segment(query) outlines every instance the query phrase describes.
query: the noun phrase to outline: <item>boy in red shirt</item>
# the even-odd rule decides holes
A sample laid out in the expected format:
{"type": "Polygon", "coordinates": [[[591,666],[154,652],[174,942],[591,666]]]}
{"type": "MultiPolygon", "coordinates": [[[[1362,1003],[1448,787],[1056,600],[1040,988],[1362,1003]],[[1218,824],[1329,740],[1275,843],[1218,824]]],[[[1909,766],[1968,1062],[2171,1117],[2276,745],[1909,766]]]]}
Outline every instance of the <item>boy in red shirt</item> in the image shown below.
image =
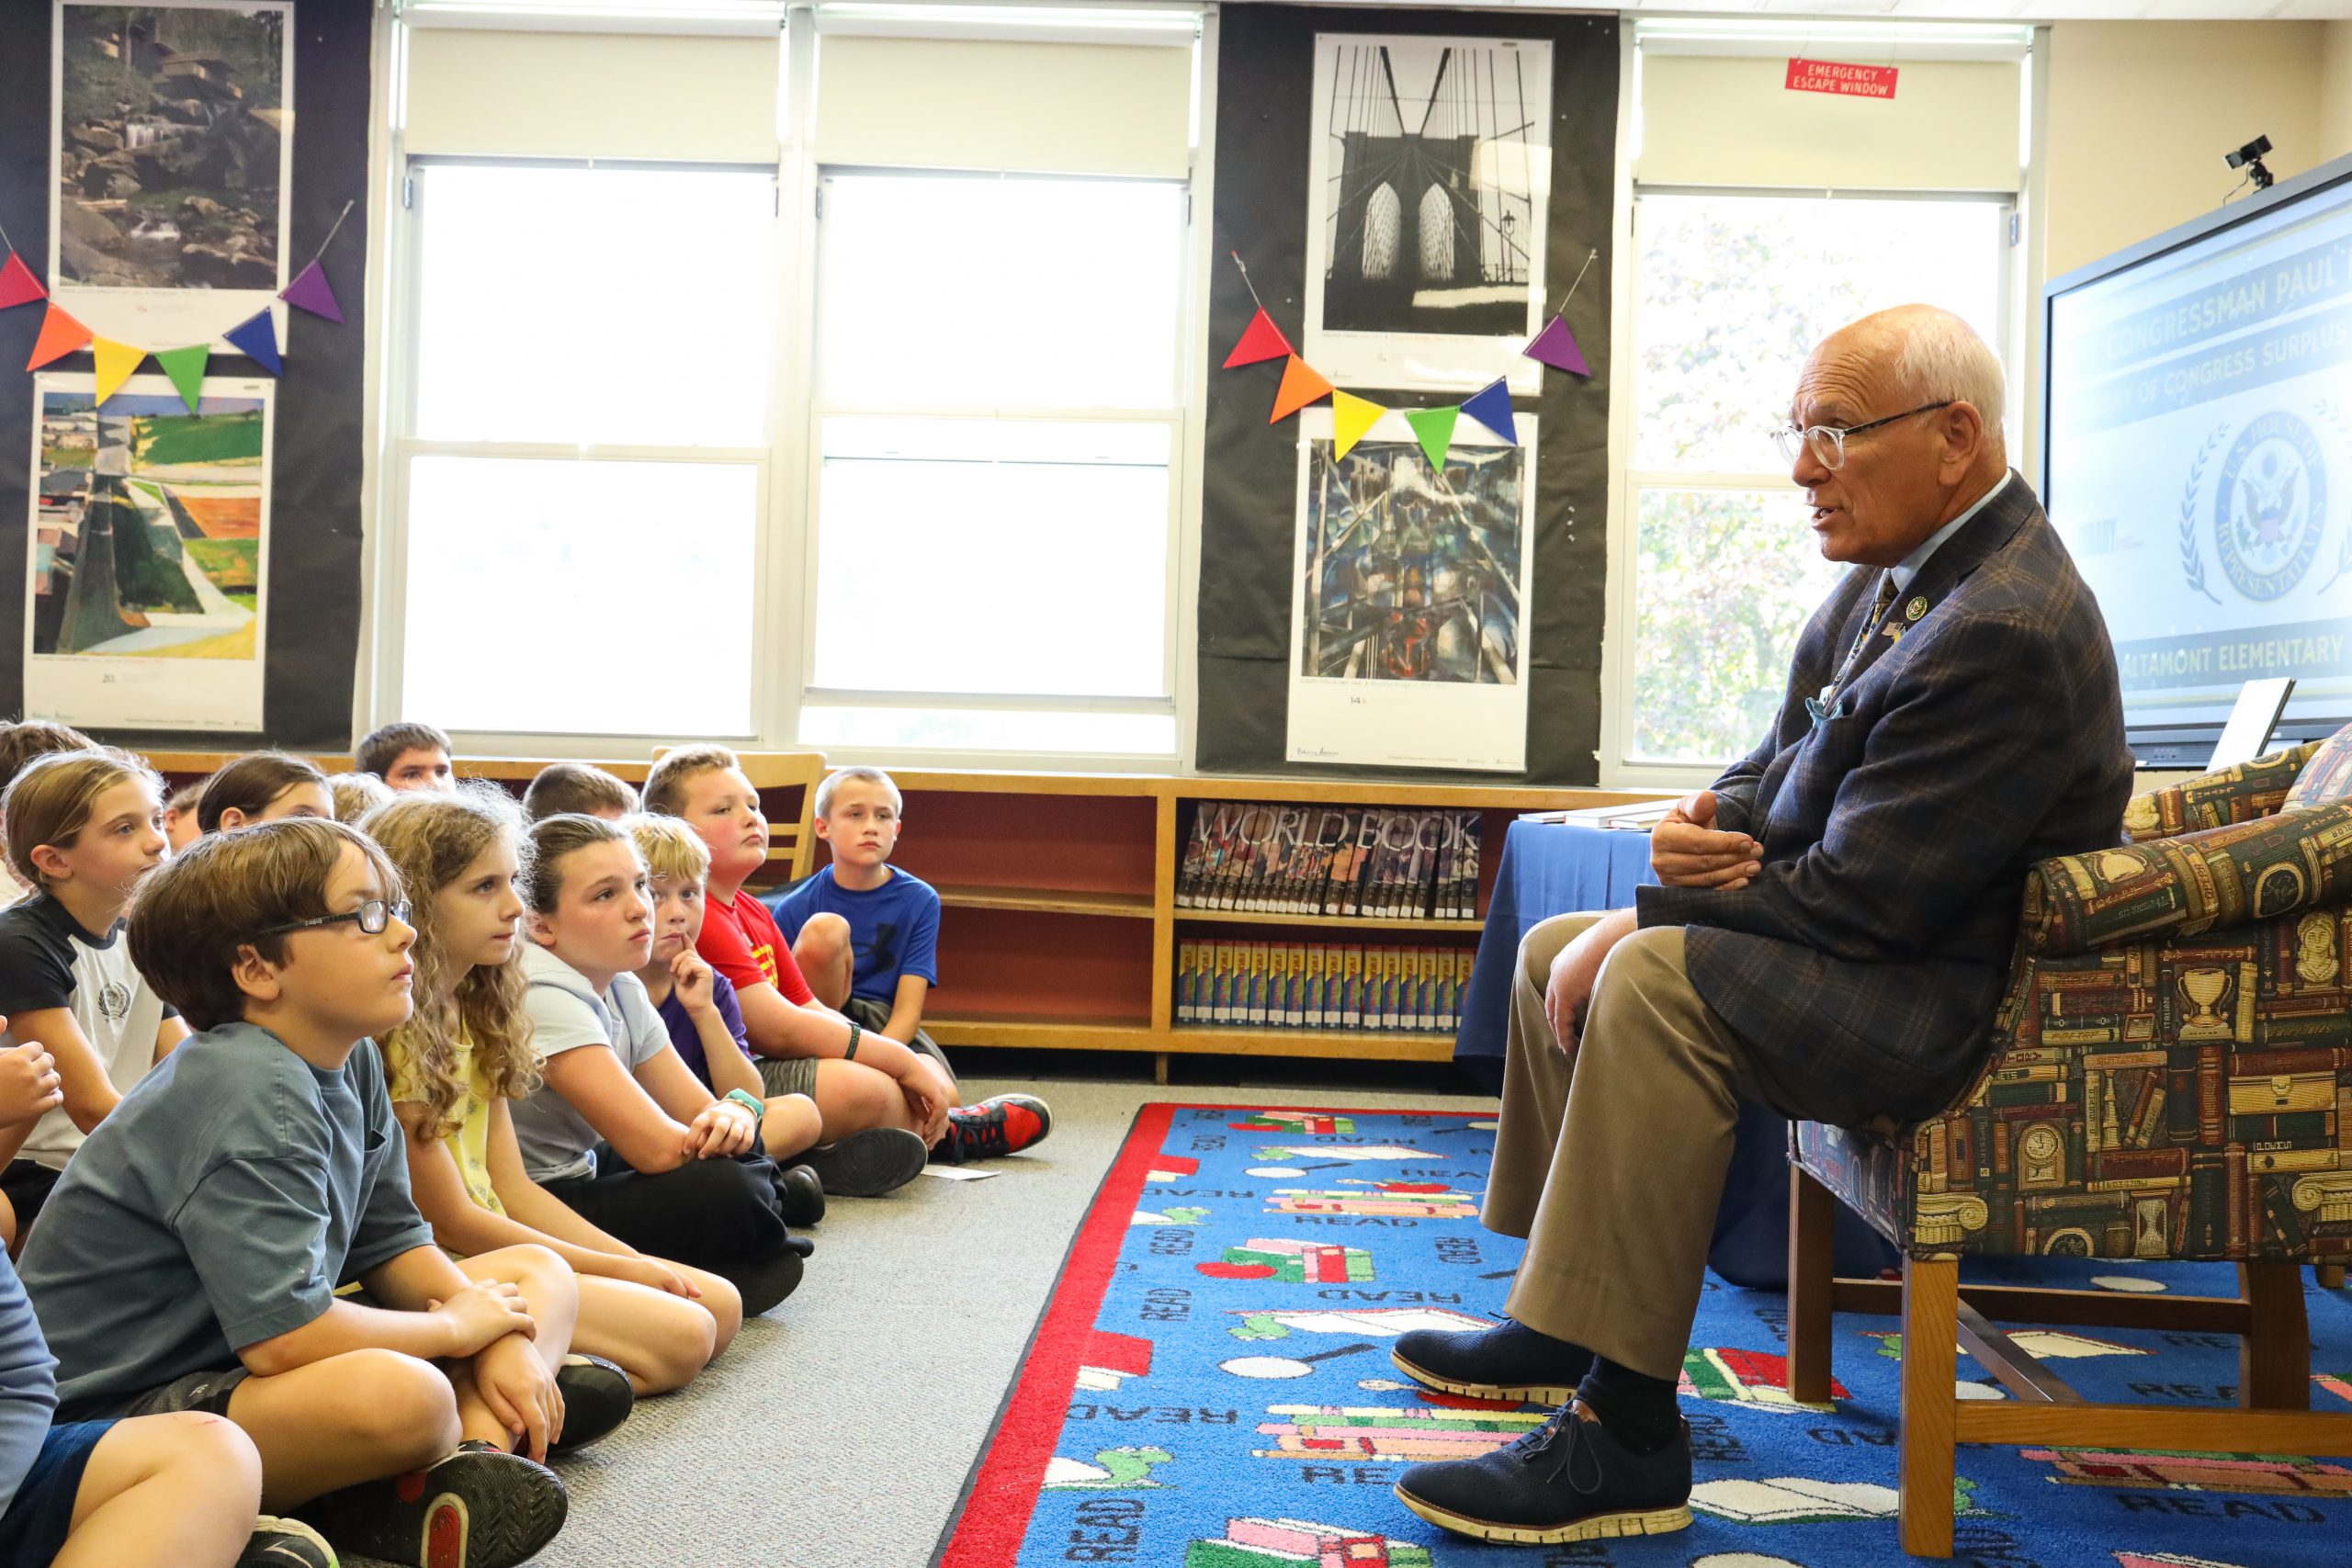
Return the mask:
{"type": "Polygon", "coordinates": [[[830,1192],[852,1195],[889,1190],[913,1173],[898,1174],[910,1154],[956,1163],[1016,1152],[1043,1139],[1050,1127],[1050,1109],[1034,1095],[1003,1095],[967,1108],[956,1106],[955,1087],[934,1059],[846,1019],[816,1000],[768,908],[741,886],[767,861],[768,833],[759,797],[731,750],[702,745],[672,751],[656,762],[643,787],[645,810],[681,817],[703,840],[712,854],[698,954],[731,983],[768,1095],[808,1094],[819,1105],[824,1142],[797,1157],[816,1168],[830,1192]]]}

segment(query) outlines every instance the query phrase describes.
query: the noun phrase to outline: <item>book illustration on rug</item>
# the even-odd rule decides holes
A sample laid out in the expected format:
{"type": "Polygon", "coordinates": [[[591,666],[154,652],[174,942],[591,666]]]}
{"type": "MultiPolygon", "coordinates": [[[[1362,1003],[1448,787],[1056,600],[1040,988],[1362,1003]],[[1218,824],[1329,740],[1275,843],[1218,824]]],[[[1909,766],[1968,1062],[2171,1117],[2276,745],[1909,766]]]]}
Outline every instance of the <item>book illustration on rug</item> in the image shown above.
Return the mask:
{"type": "Polygon", "coordinates": [[[2232,1456],[2165,1451],[2066,1448],[2018,1450],[2020,1459],[2050,1464],[2055,1472],[2048,1478],[2063,1484],[2120,1488],[2306,1495],[2352,1500],[2352,1469],[2324,1461],[2290,1456],[2232,1456]]]}
{"type": "Polygon", "coordinates": [[[2117,1568],[2239,1568],[2236,1564],[2226,1563],[2209,1559],[2165,1553],[2156,1553],[2119,1551],[2113,1553],[2117,1568]]]}
{"type": "Polygon", "coordinates": [[[1153,1447],[1124,1446],[1098,1450],[1091,1463],[1056,1455],[1047,1465],[1043,1489],[1059,1491],[1119,1491],[1164,1488],[1171,1483],[1151,1479],[1155,1468],[1173,1462],[1173,1456],[1165,1450],[1153,1447]]]}
{"type": "MultiPolygon", "coordinates": [[[[1784,1476],[1760,1480],[1735,1479],[1703,1482],[1693,1486],[1689,1505],[1694,1513],[1745,1525],[1822,1524],[1863,1519],[1893,1519],[1900,1499],[1895,1488],[1872,1483],[1837,1483],[1804,1476],[1784,1476]]],[[[2002,1517],[1973,1505],[1976,1483],[1966,1478],[1954,1479],[1955,1513],[1962,1517],[2002,1517]]]]}
{"type": "Polygon", "coordinates": [[[1074,1392],[1115,1393],[1127,1379],[1147,1376],[1151,1370],[1155,1342],[1148,1338],[1096,1329],[1092,1333],[1075,1378],[1074,1392]]]}
{"type": "MultiPolygon", "coordinates": [[[[1834,1403],[1814,1404],[1797,1402],[1788,1393],[1786,1359],[1783,1355],[1729,1348],[1692,1348],[1687,1354],[1678,1386],[1678,1394],[1721,1402],[1736,1403],[1779,1413],[1818,1413],[1835,1410],[1834,1403]]],[[[1833,1378],[1830,1385],[1833,1400],[1851,1398],[1849,1391],[1833,1378]]]]}
{"type": "Polygon", "coordinates": [[[1178,1025],[1448,1033],[1457,1029],[1475,954],[1466,948],[1185,939],[1180,942],[1174,987],[1174,1021],[1178,1025]]]}
{"type": "Polygon", "coordinates": [[[1276,1440],[1274,1448],[1251,1450],[1253,1457],[1286,1460],[1414,1462],[1473,1458],[1508,1444],[1542,1425],[1551,1413],[1544,1410],[1493,1409],[1474,1412],[1428,1407],[1352,1407],[1323,1405],[1284,1404],[1269,1406],[1268,1416],[1280,1418],[1258,1426],[1257,1432],[1276,1440]]]}
{"type": "Polygon", "coordinates": [[[1230,1359],[1219,1363],[1219,1370],[1229,1374],[1256,1381],[1284,1381],[1310,1375],[1318,1363],[1370,1351],[1374,1347],[1360,1343],[1296,1357],[1251,1356],[1230,1359]]]}
{"type": "Polygon", "coordinates": [[[1266,1213],[1365,1217],[1465,1220],[1476,1218],[1478,1194],[1456,1190],[1442,1184],[1378,1182],[1360,1184],[1365,1190],[1278,1189],[1268,1196],[1266,1213]]]}
{"type": "Polygon", "coordinates": [[[1221,1261],[1196,1264],[1195,1270],[1206,1277],[1233,1280],[1266,1280],[1293,1284],[1346,1284],[1375,1281],[1373,1256],[1362,1248],[1280,1238],[1251,1238],[1238,1247],[1225,1247],[1221,1261]]]}
{"type": "Polygon", "coordinates": [[[1412,810],[1288,805],[1260,802],[1204,801],[1199,804],[1178,874],[1176,907],[1186,909],[1363,918],[1476,919],[1478,891],[1481,819],[1476,810],[1412,810]]]}
{"type": "Polygon", "coordinates": [[[1204,1207],[1182,1206],[1159,1210],[1137,1210],[1132,1217],[1130,1224],[1140,1226],[1179,1226],[1202,1224],[1210,1215],[1212,1211],[1204,1207]]]}
{"type": "Polygon", "coordinates": [[[1230,1130],[1257,1132],[1276,1131],[1308,1136],[1352,1134],[1355,1130],[1354,1119],[1346,1116],[1307,1111],[1277,1110],[1255,1112],[1249,1120],[1226,1123],[1230,1130]]]}
{"type": "Polygon", "coordinates": [[[1481,1330],[1494,1326],[1490,1319],[1437,1307],[1413,1306],[1329,1310],[1308,1309],[1258,1311],[1230,1309],[1243,1322],[1227,1329],[1232,1337],[1249,1340],[1283,1339],[1295,1333],[1331,1334],[1356,1337],[1390,1337],[1422,1329],[1440,1331],[1481,1330]]]}
{"type": "Polygon", "coordinates": [[[1264,1161],[1306,1160],[1339,1161],[1380,1160],[1403,1161],[1430,1159],[1428,1151],[1399,1145],[1261,1146],[1254,1151],[1254,1157],[1264,1161]]]}
{"type": "MultiPolygon", "coordinates": [[[[2147,1356],[2154,1353],[2146,1348],[2086,1337],[2062,1330],[2027,1328],[2008,1333],[2012,1342],[2037,1359],[2086,1359],[2116,1356],[2147,1356]]],[[[1903,1335],[1896,1331],[1863,1331],[1861,1337],[1879,1341],[1878,1356],[1899,1362],[1903,1352],[1903,1335]]]]}
{"type": "Polygon", "coordinates": [[[1376,1533],[1290,1518],[1229,1518],[1222,1539],[1192,1540],[1187,1546],[1182,1568],[1430,1568],[1432,1559],[1429,1549],[1409,1543],[1393,1541],[1376,1533]]]}

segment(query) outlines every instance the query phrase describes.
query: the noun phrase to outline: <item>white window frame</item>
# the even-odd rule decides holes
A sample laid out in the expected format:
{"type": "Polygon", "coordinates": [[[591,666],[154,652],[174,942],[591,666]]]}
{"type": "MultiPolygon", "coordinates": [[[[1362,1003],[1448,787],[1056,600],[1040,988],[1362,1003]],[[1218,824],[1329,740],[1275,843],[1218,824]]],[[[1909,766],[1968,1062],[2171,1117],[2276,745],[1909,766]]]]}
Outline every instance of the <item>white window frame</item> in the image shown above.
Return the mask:
{"type": "MultiPolygon", "coordinates": [[[[1181,308],[1173,317],[1178,398],[1164,407],[1142,409],[1098,406],[1008,407],[972,404],[888,403],[809,398],[804,435],[807,462],[802,570],[800,667],[805,673],[794,716],[812,706],[1149,715],[1170,716],[1178,744],[1167,753],[1125,753],[1127,768],[1173,765],[1186,740],[1179,699],[1181,667],[1175,632],[1184,599],[1180,595],[1186,514],[1198,509],[1185,495],[1191,401],[1187,385],[1200,379],[1192,355],[1193,311],[1181,308]],[[823,459],[821,423],[832,417],[913,418],[1079,424],[1129,423],[1158,425],[1168,431],[1170,448],[1165,576],[1162,695],[1155,697],[866,690],[820,687],[813,684],[817,628],[823,459]]],[[[1010,172],[822,165],[814,170],[817,190],[835,176],[1052,180],[1063,182],[1080,177],[1010,172]]],[[[860,747],[859,753],[885,761],[937,755],[914,749],[860,747]]],[[[816,315],[824,288],[821,259],[813,265],[810,331],[812,366],[816,315]]],[[[822,205],[811,231],[813,256],[822,257],[822,205]]],[[[1120,178],[1114,184],[1186,186],[1182,181],[1120,178]]],[[[1193,263],[1188,255],[1179,286],[1190,286],[1193,263]]],[[[1018,759],[1034,766],[1040,754],[1023,752],[1018,759]]]]}
{"type": "MultiPolygon", "coordinates": [[[[405,31],[389,7],[378,11],[374,101],[388,107],[371,130],[371,230],[388,281],[368,301],[369,365],[363,420],[361,630],[351,719],[355,737],[399,716],[406,612],[408,468],[416,456],[449,451],[498,456],[702,462],[755,459],[762,465],[754,597],[753,731],[741,737],[453,731],[460,753],[589,758],[638,755],[690,739],[725,739],[751,750],[797,750],[805,678],[811,669],[817,419],[837,410],[815,402],[811,382],[818,238],[813,141],[820,40],[812,5],[792,5],[786,28],[775,241],[770,445],[760,449],[426,443],[413,438],[417,209],[403,204],[412,164],[396,116],[406,69],[405,31]],[[796,609],[802,618],[797,633],[779,619],[796,609]]],[[[1170,693],[1152,710],[1175,713],[1173,754],[858,749],[858,758],[898,768],[1193,773],[1196,727],[1197,604],[1205,416],[1205,337],[1212,269],[1217,23],[1215,5],[1199,7],[1180,325],[1180,383],[1170,460],[1170,693]]],[[[1011,36],[1102,41],[1080,7],[1008,19],[1011,36]]],[[[889,26],[899,36],[997,36],[941,8],[889,26]]],[[[488,158],[481,163],[739,170],[751,165],[627,161],[488,158]]],[[[1073,712],[1105,700],[988,697],[974,705],[1004,710],[1044,705],[1073,712]]],[[[890,695],[892,705],[942,706],[934,698],[890,695]]]]}
{"type": "MultiPolygon", "coordinates": [[[[1638,561],[1636,494],[1645,488],[1797,492],[1787,470],[1682,472],[1637,468],[1635,434],[1640,396],[1638,205],[1644,195],[1694,195],[1992,202],[2000,204],[2008,220],[2008,263],[1998,275],[1998,347],[2008,373],[2008,405],[2015,414],[2012,466],[2024,470],[2038,442],[2039,390],[2027,354],[2030,324],[2037,318],[2041,278],[2040,159],[2028,157],[2021,189],[2014,192],[1932,188],[1828,190],[1812,186],[1640,185],[1634,176],[1639,109],[1639,52],[1633,26],[1621,28],[1621,89],[1618,147],[1611,312],[1612,378],[1609,444],[1610,460],[1598,783],[1604,789],[1698,790],[1710,784],[1746,751],[1713,763],[1662,762],[1633,757],[1638,561]]],[[[2038,150],[2045,94],[2029,54],[2021,145],[2038,150]]]]}

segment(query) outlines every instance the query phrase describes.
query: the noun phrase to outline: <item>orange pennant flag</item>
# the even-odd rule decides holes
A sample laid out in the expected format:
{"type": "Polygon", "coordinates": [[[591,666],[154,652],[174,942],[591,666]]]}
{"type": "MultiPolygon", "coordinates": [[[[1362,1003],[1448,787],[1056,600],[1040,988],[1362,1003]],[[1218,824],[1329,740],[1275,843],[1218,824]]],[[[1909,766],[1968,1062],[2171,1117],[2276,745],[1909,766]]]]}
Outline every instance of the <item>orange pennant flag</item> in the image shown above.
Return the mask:
{"type": "Polygon", "coordinates": [[[1286,366],[1269,422],[1278,423],[1333,390],[1333,384],[1294,354],[1286,366]]]}
{"type": "Polygon", "coordinates": [[[94,342],[93,350],[96,360],[96,401],[101,405],[116,392],[136,369],[147,353],[144,349],[97,336],[94,342]]]}
{"type": "Polygon", "coordinates": [[[29,372],[85,346],[92,341],[92,332],[52,301],[47,308],[42,325],[26,367],[29,372]]]}

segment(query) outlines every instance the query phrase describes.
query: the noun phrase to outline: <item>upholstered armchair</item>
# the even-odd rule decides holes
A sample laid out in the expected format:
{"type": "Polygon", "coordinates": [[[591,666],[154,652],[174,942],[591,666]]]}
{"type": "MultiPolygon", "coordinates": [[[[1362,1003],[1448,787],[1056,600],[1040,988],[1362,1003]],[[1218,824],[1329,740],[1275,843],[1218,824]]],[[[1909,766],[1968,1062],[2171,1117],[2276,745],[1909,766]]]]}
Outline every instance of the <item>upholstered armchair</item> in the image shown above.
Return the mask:
{"type": "Polygon", "coordinates": [[[2352,1260],[2352,798],[2325,799],[2352,770],[2352,728],[2342,734],[2134,799],[2118,847],[2041,863],[2030,874],[2010,981],[1993,1023],[1994,1051],[1977,1083],[1952,1111],[1889,1136],[1800,1122],[1792,1133],[1790,1390],[1799,1401],[1827,1401],[1832,1311],[1902,1315],[1900,1534],[1906,1552],[1951,1555],[1955,1443],[2042,1443],[2232,1452],[2352,1453],[2352,1414],[2312,1416],[2300,1267],[2352,1260]],[[2009,1340],[1993,1322],[2158,1327],[2242,1336],[2239,1409],[2161,1408],[2087,1403],[2009,1340]],[[2198,1298],[1960,1284],[1959,1259],[1986,1254],[2235,1261],[2240,1295],[2198,1298]],[[1833,1280],[1827,1247],[1833,1197],[1856,1210],[1906,1253],[1902,1283],[1833,1280]],[[1956,1342],[1996,1377],[2011,1399],[1955,1398],[1956,1342]]]}

